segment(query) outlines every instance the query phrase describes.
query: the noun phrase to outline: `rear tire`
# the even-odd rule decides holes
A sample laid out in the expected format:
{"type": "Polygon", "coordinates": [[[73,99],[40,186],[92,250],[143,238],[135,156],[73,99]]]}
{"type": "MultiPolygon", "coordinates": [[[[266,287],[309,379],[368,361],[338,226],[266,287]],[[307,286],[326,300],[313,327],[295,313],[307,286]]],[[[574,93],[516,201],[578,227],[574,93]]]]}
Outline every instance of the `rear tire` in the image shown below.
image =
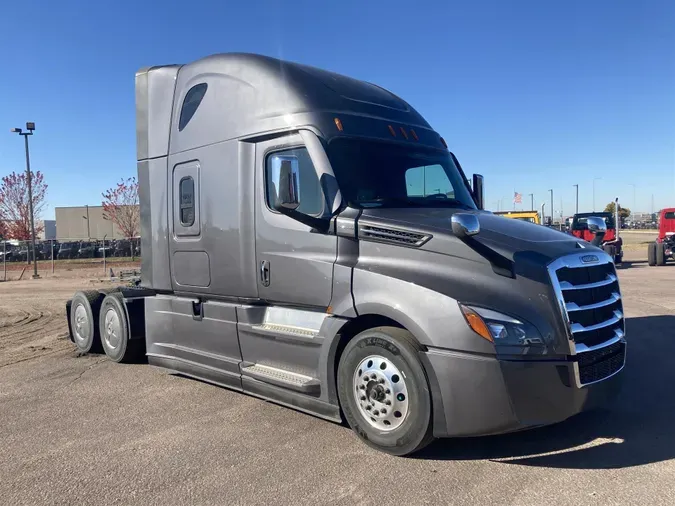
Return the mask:
{"type": "Polygon", "coordinates": [[[70,316],[72,336],[77,349],[81,353],[100,353],[102,350],[98,322],[98,318],[101,305],[104,296],[96,291],[89,290],[76,292],[72,299],[70,316]]]}
{"type": "Polygon", "coordinates": [[[348,343],[341,357],[338,368],[338,393],[342,410],[352,430],[368,445],[383,452],[399,456],[407,455],[420,450],[433,441],[431,418],[432,406],[429,387],[425,372],[417,356],[420,347],[408,331],[393,327],[381,327],[367,330],[359,334],[348,343]]]}
{"type": "Polygon", "coordinates": [[[129,340],[130,330],[126,311],[124,305],[123,297],[121,293],[111,293],[106,296],[101,304],[99,319],[100,339],[101,344],[106,355],[113,361],[127,363],[136,362],[142,356],[144,340],[129,340]]]}
{"type": "Polygon", "coordinates": [[[664,243],[657,243],[656,248],[656,264],[659,266],[663,266],[666,264],[665,245],[664,243]]]}
{"type": "Polygon", "coordinates": [[[650,243],[648,246],[648,265],[651,266],[655,266],[657,262],[656,261],[656,256],[657,244],[659,243],[653,242],[655,243],[650,243]]]}
{"type": "Polygon", "coordinates": [[[611,245],[604,245],[602,248],[607,255],[609,255],[614,261],[616,254],[616,250],[615,246],[611,245]]]}

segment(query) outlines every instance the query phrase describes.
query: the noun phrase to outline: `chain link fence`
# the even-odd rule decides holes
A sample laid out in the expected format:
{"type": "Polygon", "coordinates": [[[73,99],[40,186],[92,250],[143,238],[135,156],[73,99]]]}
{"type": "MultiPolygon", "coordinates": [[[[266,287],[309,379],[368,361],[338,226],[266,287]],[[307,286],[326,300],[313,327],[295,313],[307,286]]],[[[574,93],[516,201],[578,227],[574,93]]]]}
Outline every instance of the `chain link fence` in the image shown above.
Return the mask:
{"type": "MultiPolygon", "coordinates": [[[[40,240],[36,241],[35,255],[40,271],[49,271],[53,273],[58,269],[64,268],[69,269],[101,267],[103,272],[107,271],[108,266],[140,263],[141,253],[141,246],[140,237],[131,239],[101,240],[86,240],[78,239],[40,240]]],[[[23,268],[32,265],[33,259],[32,242],[28,241],[5,240],[0,242],[0,279],[8,280],[8,271],[24,270],[23,268]]]]}

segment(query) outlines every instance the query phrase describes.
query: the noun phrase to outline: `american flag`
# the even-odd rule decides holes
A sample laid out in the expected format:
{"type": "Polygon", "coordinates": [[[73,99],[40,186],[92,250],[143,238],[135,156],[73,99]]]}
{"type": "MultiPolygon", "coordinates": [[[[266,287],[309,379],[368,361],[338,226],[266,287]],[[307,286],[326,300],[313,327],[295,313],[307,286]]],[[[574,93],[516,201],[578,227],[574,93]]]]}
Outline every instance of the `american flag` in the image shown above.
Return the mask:
{"type": "Polygon", "coordinates": [[[513,200],[514,204],[521,204],[522,202],[522,194],[518,193],[519,192],[514,192],[514,196],[513,200]]]}

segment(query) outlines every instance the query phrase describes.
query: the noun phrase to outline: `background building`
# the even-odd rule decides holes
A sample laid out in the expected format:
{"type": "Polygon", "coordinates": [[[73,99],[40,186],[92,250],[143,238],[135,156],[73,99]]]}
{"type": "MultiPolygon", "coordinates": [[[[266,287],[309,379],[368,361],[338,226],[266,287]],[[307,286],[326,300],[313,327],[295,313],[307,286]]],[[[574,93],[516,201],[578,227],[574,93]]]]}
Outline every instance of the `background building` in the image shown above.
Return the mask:
{"type": "Polygon", "coordinates": [[[75,207],[59,207],[55,208],[56,225],[56,237],[58,240],[71,239],[93,239],[102,240],[105,235],[107,239],[122,239],[124,238],[119,229],[113,222],[104,218],[103,210],[103,206],[79,206],[75,207]]]}
{"type": "Polygon", "coordinates": [[[36,239],[43,240],[51,240],[57,238],[56,225],[56,220],[41,220],[36,223],[36,228],[39,228],[39,224],[43,225],[42,226],[42,232],[36,233],[36,239]]]}

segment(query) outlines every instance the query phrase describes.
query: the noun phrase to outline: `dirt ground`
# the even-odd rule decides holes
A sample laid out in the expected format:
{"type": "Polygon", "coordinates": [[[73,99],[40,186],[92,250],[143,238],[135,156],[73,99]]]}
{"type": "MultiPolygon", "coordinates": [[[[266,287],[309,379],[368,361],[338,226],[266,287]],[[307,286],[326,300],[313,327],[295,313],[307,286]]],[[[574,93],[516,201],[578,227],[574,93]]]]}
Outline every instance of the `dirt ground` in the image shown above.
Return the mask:
{"type": "Polygon", "coordinates": [[[41,279],[35,280],[30,279],[31,271],[24,274],[24,279],[20,281],[8,281],[0,284],[0,368],[6,365],[69,349],[71,344],[67,337],[67,323],[65,315],[65,302],[79,289],[86,289],[107,284],[100,268],[77,268],[70,270],[60,270],[55,273],[40,271],[41,279]]]}
{"type": "Polygon", "coordinates": [[[579,415],[558,425],[502,436],[438,441],[413,458],[395,458],[369,449],[346,427],[143,364],[117,365],[98,355],[78,355],[66,337],[65,302],[76,289],[92,287],[87,271],[68,272],[56,278],[0,283],[0,488],[0,504],[103,504],[138,505],[209,504],[215,505],[358,504],[474,504],[539,506],[543,504],[582,505],[675,504],[675,406],[672,393],[675,374],[671,359],[675,354],[675,262],[665,267],[647,267],[642,250],[626,253],[626,265],[619,268],[627,322],[628,355],[621,398],[603,411],[579,415]]]}

